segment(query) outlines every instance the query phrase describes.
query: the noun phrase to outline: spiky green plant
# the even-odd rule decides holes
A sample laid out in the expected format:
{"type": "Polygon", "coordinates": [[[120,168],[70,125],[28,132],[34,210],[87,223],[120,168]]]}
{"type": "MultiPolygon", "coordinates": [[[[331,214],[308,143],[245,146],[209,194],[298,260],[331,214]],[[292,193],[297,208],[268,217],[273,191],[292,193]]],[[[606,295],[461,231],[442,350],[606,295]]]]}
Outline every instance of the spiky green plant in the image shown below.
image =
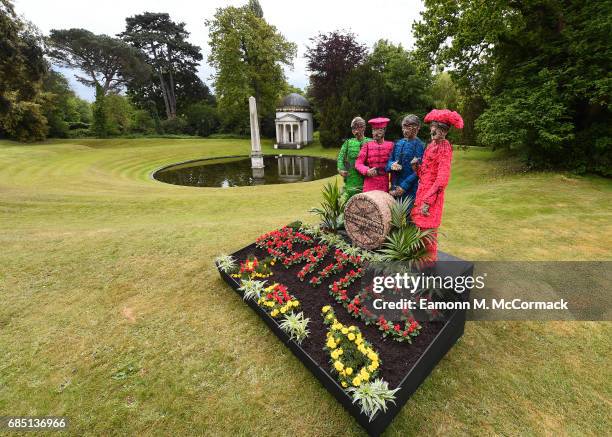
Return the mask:
{"type": "Polygon", "coordinates": [[[398,388],[390,390],[387,382],[379,378],[371,382],[361,384],[359,387],[352,387],[347,390],[352,394],[353,399],[353,403],[358,403],[361,408],[361,412],[369,417],[370,422],[379,410],[386,412],[388,402],[395,403],[395,393],[400,389],[398,388]]]}
{"type": "Polygon", "coordinates": [[[321,227],[331,232],[335,232],[343,226],[344,222],[344,208],[346,204],[346,197],[342,195],[336,179],[333,183],[327,183],[322,190],[323,200],[320,207],[314,207],[308,211],[319,216],[321,220],[321,227]]]}
{"type": "Polygon", "coordinates": [[[249,279],[243,279],[240,286],[238,290],[242,292],[244,300],[253,300],[256,298],[260,298],[264,290],[266,281],[262,281],[249,279]]]}
{"type": "Polygon", "coordinates": [[[387,238],[380,251],[383,261],[398,261],[407,262],[410,266],[421,263],[427,260],[428,256],[426,245],[433,237],[433,231],[428,229],[421,230],[412,223],[403,228],[394,230],[387,238]]]}
{"type": "Polygon", "coordinates": [[[409,217],[412,206],[412,198],[408,197],[406,198],[400,198],[395,201],[391,207],[390,211],[391,213],[391,223],[394,228],[398,229],[402,229],[409,225],[409,217]]]}
{"type": "Polygon", "coordinates": [[[235,259],[231,255],[223,254],[218,256],[214,259],[215,263],[223,272],[228,273],[236,268],[237,264],[235,259]]]}
{"type": "Polygon", "coordinates": [[[283,331],[289,334],[291,339],[295,340],[300,345],[304,339],[308,336],[310,332],[307,328],[310,318],[304,318],[303,312],[298,313],[290,313],[286,315],[279,325],[283,331]]]}

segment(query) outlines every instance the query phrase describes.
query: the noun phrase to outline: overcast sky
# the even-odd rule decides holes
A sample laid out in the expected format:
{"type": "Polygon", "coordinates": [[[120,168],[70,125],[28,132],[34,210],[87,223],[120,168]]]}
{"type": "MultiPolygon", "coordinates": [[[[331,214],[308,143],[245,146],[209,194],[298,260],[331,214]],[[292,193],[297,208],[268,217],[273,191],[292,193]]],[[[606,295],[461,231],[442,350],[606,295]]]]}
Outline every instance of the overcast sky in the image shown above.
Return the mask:
{"type": "MultiPolygon", "coordinates": [[[[348,1],[318,0],[260,0],[266,20],[273,25],[290,41],[297,43],[299,51],[292,70],[286,69],[287,80],[293,85],[302,88],[308,84],[308,74],[305,68],[304,53],[310,38],[318,33],[341,29],[353,31],[361,42],[371,46],[376,40],[384,38],[408,48],[413,48],[412,24],[424,7],[421,0],[352,0],[348,1]]],[[[216,8],[232,5],[240,6],[249,0],[233,0],[229,1],[209,0],[190,1],[182,0],[108,0],[96,3],[80,0],[14,0],[17,12],[36,25],[46,35],[51,29],[84,28],[96,33],[114,35],[124,30],[126,17],[146,11],[169,13],[173,20],[185,22],[192,43],[201,47],[204,59],[199,71],[201,78],[211,86],[210,76],[214,71],[205,63],[209,52],[208,43],[208,30],[204,24],[204,20],[213,16],[216,8]]],[[[82,97],[93,100],[93,90],[76,82],[71,71],[65,71],[75,91],[82,97]]]]}

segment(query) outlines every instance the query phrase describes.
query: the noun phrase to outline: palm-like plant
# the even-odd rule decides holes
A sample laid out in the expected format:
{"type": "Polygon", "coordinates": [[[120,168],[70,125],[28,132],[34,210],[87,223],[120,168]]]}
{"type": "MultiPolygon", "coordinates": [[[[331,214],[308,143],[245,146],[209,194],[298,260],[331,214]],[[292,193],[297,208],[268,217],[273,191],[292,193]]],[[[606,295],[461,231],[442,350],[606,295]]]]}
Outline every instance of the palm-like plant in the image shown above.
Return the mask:
{"type": "Polygon", "coordinates": [[[325,185],[322,192],[323,196],[323,201],[319,207],[312,208],[308,211],[318,215],[321,219],[321,227],[329,231],[334,232],[341,228],[344,222],[344,209],[346,202],[346,197],[342,195],[336,179],[333,184],[329,183],[325,185]]]}
{"type": "Polygon", "coordinates": [[[403,228],[396,229],[389,235],[380,252],[384,261],[395,261],[408,262],[409,266],[422,263],[428,259],[429,254],[426,245],[433,239],[433,233],[431,229],[420,230],[414,224],[409,224],[403,228]]]}
{"type": "Polygon", "coordinates": [[[409,223],[408,218],[410,211],[412,207],[412,198],[408,197],[403,199],[397,199],[391,207],[391,222],[392,226],[398,229],[402,229],[406,227],[409,223]]]}

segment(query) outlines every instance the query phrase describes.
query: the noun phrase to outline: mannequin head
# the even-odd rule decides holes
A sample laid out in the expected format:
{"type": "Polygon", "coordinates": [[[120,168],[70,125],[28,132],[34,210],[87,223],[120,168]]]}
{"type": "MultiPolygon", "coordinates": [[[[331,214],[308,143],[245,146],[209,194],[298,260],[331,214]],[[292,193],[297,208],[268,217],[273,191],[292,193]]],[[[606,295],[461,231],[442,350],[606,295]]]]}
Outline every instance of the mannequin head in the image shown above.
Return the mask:
{"type": "Polygon", "coordinates": [[[418,117],[414,115],[410,114],[403,118],[402,123],[402,131],[404,138],[408,139],[412,139],[416,138],[417,133],[420,128],[420,121],[418,117]]]}
{"type": "Polygon", "coordinates": [[[360,117],[355,117],[351,122],[351,130],[353,134],[357,140],[360,140],[364,138],[366,124],[364,119],[360,117]]]}

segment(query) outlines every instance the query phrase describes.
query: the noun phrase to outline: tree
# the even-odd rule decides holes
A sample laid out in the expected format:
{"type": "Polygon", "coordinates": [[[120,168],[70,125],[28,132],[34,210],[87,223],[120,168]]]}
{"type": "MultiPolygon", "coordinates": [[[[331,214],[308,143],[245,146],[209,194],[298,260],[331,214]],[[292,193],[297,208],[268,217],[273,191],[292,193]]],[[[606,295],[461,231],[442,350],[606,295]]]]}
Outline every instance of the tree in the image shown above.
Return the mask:
{"type": "Polygon", "coordinates": [[[61,73],[51,70],[45,77],[43,81],[44,99],[42,106],[43,113],[47,120],[49,128],[48,136],[53,137],[67,137],[70,129],[72,125],[84,125],[90,123],[89,103],[77,97],[70,87],[68,81],[61,73]]]}
{"type": "Polygon", "coordinates": [[[147,54],[148,61],[155,73],[163,99],[167,119],[175,118],[177,114],[177,76],[196,72],[196,68],[202,59],[200,48],[188,42],[189,33],[185,28],[185,22],[175,23],[167,13],[157,13],[145,12],[145,13],[126,18],[126,30],[119,35],[127,42],[147,54]]]}
{"type": "MultiPolygon", "coordinates": [[[[194,104],[201,102],[205,102],[210,105],[215,105],[215,98],[206,84],[192,71],[178,71],[175,75],[175,81],[176,87],[175,92],[177,105],[176,110],[176,114],[181,114],[189,107],[194,104]]],[[[149,110],[154,106],[154,113],[165,113],[165,106],[163,93],[158,81],[152,76],[150,80],[145,82],[139,81],[130,82],[127,86],[127,94],[135,105],[140,108],[149,110]]]]}
{"type": "Polygon", "coordinates": [[[0,0],[0,135],[22,141],[31,141],[44,139],[48,130],[47,121],[42,112],[41,105],[45,99],[42,93],[42,81],[47,71],[48,66],[44,59],[41,39],[36,29],[20,20],[15,13],[12,3],[7,0],[0,0]]]}
{"type": "Polygon", "coordinates": [[[105,94],[103,89],[100,84],[96,84],[96,99],[93,105],[93,117],[92,130],[95,136],[99,138],[104,138],[108,136],[109,127],[109,123],[107,115],[107,111],[105,101],[105,94]]]}
{"type": "Polygon", "coordinates": [[[531,165],[539,167],[565,167],[581,171],[590,170],[612,175],[612,124],[610,120],[610,102],[612,46],[610,42],[612,2],[601,2],[532,0],[528,2],[506,2],[500,0],[485,2],[426,0],[422,20],[414,26],[419,52],[432,65],[452,65],[451,74],[463,94],[472,97],[481,95],[487,106],[475,124],[481,141],[491,146],[518,149],[531,165]]]}
{"type": "Polygon", "coordinates": [[[310,94],[320,105],[328,98],[340,95],[343,85],[351,72],[364,61],[367,54],[367,47],[357,42],[354,34],[336,31],[325,34],[321,33],[310,39],[312,45],[308,47],[304,57],[308,60],[307,69],[311,72],[310,79],[310,94]]]}
{"type": "Polygon", "coordinates": [[[78,81],[88,86],[100,85],[104,94],[120,91],[129,80],[141,79],[148,76],[148,68],[141,53],[121,40],[105,35],[97,35],[87,30],[74,28],[63,30],[51,30],[48,40],[51,47],[48,54],[57,65],[82,71],[84,75],[75,75],[78,81]]]}
{"type": "MultiPolygon", "coordinates": [[[[315,104],[317,111],[315,115],[319,123],[320,141],[324,147],[339,146],[346,130],[347,123],[346,116],[339,113],[338,108],[342,103],[342,96],[345,85],[351,73],[357,69],[359,65],[363,63],[367,53],[367,47],[357,42],[354,34],[335,31],[325,34],[320,34],[310,39],[312,45],[308,47],[305,56],[308,62],[306,67],[310,72],[310,78],[309,95],[315,104]]],[[[343,107],[347,111],[353,99],[345,99],[343,107]]]]}
{"type": "Polygon", "coordinates": [[[259,18],[263,18],[263,10],[258,0],[249,0],[248,3],[248,7],[254,14],[256,16],[259,18]]]}
{"type": "Polygon", "coordinates": [[[274,112],[276,104],[286,86],[286,81],[282,66],[292,66],[292,61],[296,54],[296,45],[286,40],[275,27],[269,24],[248,6],[219,8],[212,19],[206,21],[209,31],[209,44],[211,51],[208,61],[215,70],[213,78],[223,130],[244,133],[248,132],[249,121],[248,112],[248,97],[252,95],[257,99],[258,114],[261,118],[270,117],[274,112]]]}

